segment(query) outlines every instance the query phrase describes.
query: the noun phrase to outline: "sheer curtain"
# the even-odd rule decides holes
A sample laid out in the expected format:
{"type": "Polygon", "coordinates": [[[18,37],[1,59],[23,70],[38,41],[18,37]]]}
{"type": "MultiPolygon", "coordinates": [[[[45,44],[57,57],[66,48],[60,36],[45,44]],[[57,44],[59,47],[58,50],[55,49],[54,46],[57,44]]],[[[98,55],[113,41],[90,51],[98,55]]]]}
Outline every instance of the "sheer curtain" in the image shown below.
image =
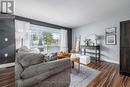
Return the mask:
{"type": "Polygon", "coordinates": [[[30,23],[28,22],[23,21],[15,20],[15,31],[16,35],[15,33],[16,41],[16,49],[17,49],[23,46],[27,46],[29,49],[30,45],[30,40],[29,42],[30,38],[30,23]]]}
{"type": "Polygon", "coordinates": [[[61,46],[60,50],[63,51],[68,52],[68,43],[67,34],[67,30],[62,30],[60,31],[61,33],[61,46]]]}
{"type": "Polygon", "coordinates": [[[75,47],[75,51],[77,54],[80,50],[80,42],[81,36],[77,37],[76,36],[76,40],[75,45],[76,43],[75,47]]]}

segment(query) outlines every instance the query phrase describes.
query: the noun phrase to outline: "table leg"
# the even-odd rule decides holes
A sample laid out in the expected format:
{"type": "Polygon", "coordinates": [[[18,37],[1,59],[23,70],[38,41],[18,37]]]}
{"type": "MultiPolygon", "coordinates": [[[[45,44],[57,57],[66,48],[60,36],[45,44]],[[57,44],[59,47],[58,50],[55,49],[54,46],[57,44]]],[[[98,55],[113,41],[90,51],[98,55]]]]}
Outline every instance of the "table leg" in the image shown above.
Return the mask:
{"type": "Polygon", "coordinates": [[[80,73],[80,59],[77,59],[78,66],[77,69],[78,67],[77,72],[80,73]]]}
{"type": "Polygon", "coordinates": [[[74,68],[74,61],[72,61],[72,68],[74,68]]]}
{"type": "Polygon", "coordinates": [[[80,62],[78,62],[78,73],[80,73],[80,62]]]}
{"type": "Polygon", "coordinates": [[[70,71],[72,74],[72,61],[70,61],[70,71]]]}

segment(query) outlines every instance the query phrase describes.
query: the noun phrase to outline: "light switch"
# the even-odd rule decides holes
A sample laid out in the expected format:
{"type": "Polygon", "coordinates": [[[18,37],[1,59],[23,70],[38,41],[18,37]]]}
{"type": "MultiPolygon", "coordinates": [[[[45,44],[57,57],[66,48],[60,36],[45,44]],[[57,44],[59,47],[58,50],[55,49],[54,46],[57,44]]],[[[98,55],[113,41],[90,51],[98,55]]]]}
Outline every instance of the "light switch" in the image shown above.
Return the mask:
{"type": "Polygon", "coordinates": [[[8,54],[6,53],[3,55],[6,57],[8,57],[8,54]]]}
{"type": "Polygon", "coordinates": [[[5,42],[9,41],[8,40],[8,38],[5,38],[5,42]]]}

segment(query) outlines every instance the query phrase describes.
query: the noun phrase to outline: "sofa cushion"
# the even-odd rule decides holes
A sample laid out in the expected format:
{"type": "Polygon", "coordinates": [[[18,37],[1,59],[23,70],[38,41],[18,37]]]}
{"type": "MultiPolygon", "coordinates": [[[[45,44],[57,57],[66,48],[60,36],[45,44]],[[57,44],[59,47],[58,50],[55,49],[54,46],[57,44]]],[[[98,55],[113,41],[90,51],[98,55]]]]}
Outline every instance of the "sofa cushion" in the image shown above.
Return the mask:
{"type": "Polygon", "coordinates": [[[70,63],[70,59],[60,59],[62,60],[57,60],[49,62],[37,64],[38,65],[33,65],[27,68],[21,73],[21,77],[24,79],[30,78],[37,75],[47,72],[49,72],[53,70],[53,74],[55,72],[59,72],[59,69],[61,71],[65,69],[66,68],[68,68],[70,63]]]}
{"type": "Polygon", "coordinates": [[[52,61],[57,59],[57,53],[49,53],[45,55],[45,61],[47,62],[52,61]]]}
{"type": "MultiPolygon", "coordinates": [[[[46,79],[56,75],[62,72],[62,73],[66,71],[67,70],[65,66],[63,66],[63,67],[58,69],[58,68],[53,69],[49,71],[42,73],[31,78],[25,79],[23,80],[24,84],[24,87],[31,87],[36,84],[40,82],[41,84],[42,81],[46,81],[46,79]]],[[[47,86],[43,86],[41,87],[45,87],[47,86]]],[[[37,87],[39,87],[38,85],[37,87]]],[[[65,73],[65,75],[66,75],[66,74],[65,73]]],[[[60,78],[60,77],[59,76],[59,78],[60,78]]],[[[54,81],[55,81],[55,80],[54,79],[54,81]]],[[[52,86],[51,85],[51,87],[52,87],[52,86]]]]}
{"type": "Polygon", "coordinates": [[[45,61],[44,59],[44,55],[39,53],[38,54],[36,53],[20,53],[16,54],[19,55],[19,59],[20,57],[19,62],[21,64],[23,68],[27,68],[29,66],[41,63],[45,61]]]}
{"type": "Polygon", "coordinates": [[[25,46],[22,47],[18,49],[17,50],[18,53],[24,52],[28,52],[32,51],[25,46]]]}

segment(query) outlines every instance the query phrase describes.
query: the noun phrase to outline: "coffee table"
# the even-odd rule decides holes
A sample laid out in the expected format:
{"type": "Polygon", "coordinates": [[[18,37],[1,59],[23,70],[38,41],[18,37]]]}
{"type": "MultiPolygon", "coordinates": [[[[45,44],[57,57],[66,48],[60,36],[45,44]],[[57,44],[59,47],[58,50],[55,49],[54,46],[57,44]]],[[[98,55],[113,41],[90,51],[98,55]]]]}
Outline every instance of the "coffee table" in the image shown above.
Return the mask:
{"type": "MultiPolygon", "coordinates": [[[[75,62],[78,63],[78,70],[76,71],[80,72],[80,59],[81,58],[77,57],[72,58],[74,57],[71,58],[71,54],[69,53],[64,54],[66,53],[63,54],[65,55],[57,55],[57,58],[60,59],[66,58],[70,58],[70,60],[74,63],[75,62]]],[[[70,64],[72,65],[72,63],[70,64]]],[[[73,63],[73,67],[74,65],[73,63]]]]}
{"type": "MultiPolygon", "coordinates": [[[[77,71],[79,74],[80,70],[80,58],[78,57],[74,57],[76,58],[70,58],[71,61],[74,62],[78,63],[78,69],[77,71]]],[[[71,64],[72,64],[72,63],[71,62],[71,64]]]]}

